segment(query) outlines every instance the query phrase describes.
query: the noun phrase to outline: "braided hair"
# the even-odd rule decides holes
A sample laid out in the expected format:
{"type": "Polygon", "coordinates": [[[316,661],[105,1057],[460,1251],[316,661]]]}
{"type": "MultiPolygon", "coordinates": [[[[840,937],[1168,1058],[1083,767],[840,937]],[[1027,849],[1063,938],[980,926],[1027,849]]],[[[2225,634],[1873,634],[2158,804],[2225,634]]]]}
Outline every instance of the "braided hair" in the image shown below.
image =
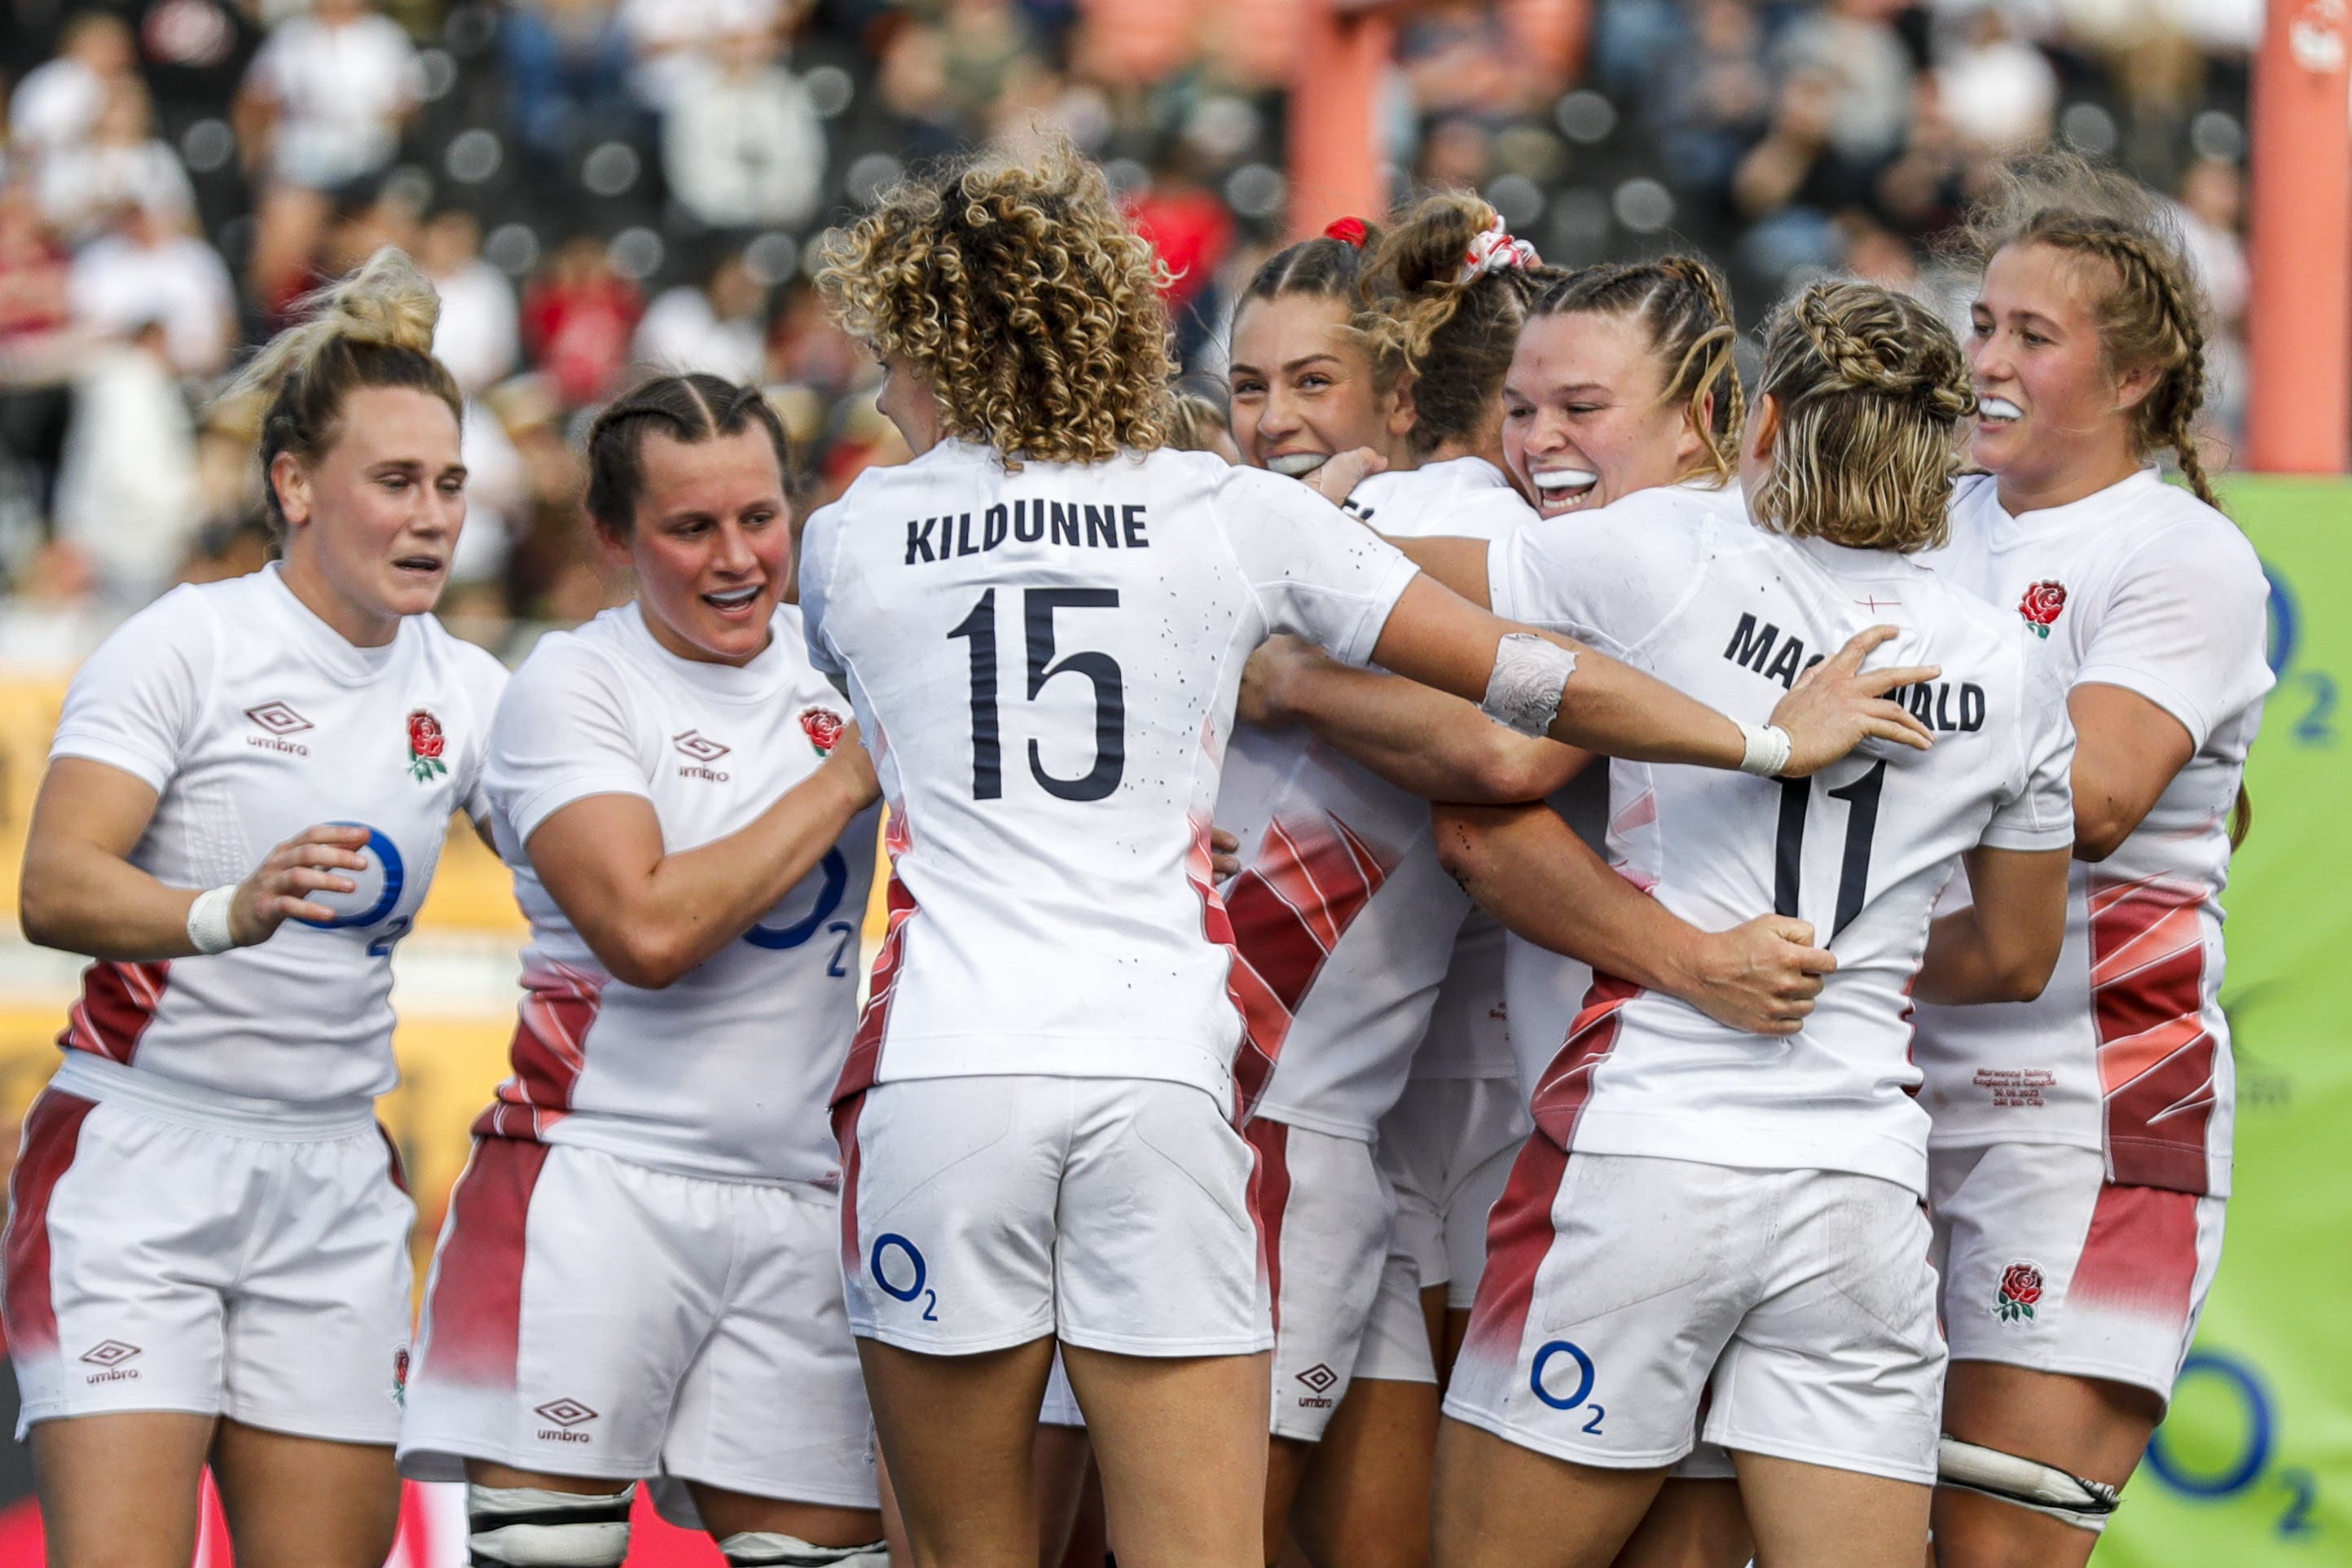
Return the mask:
{"type": "Polygon", "coordinates": [[[1537,296],[1528,308],[1528,319],[1583,314],[1633,317],[1647,331],[1652,355],[1661,366],[1671,366],[1664,377],[1661,402],[1682,403],[1690,425],[1706,443],[1706,468],[1720,485],[1737,477],[1738,436],[1745,419],[1745,400],[1735,361],[1737,326],[1723,275],[1706,261],[1681,254],[1642,262],[1601,264],[1565,275],[1537,296]]]}
{"type": "Polygon", "coordinates": [[[1780,410],[1780,437],[1770,471],[1749,497],[1758,521],[1792,537],[1817,537],[1845,547],[1911,552],[1941,545],[1948,537],[1949,488],[1962,468],[1962,423],[1978,407],[1967,363],[1948,326],[1918,302],[1871,284],[1817,283],[1780,306],[1767,325],[1759,393],[1774,399],[1780,410]]]}
{"type": "Polygon", "coordinates": [[[2153,389],[2130,413],[2135,456],[2145,457],[2168,445],[2189,486],[2205,504],[2221,509],[2196,442],[2194,426],[2206,397],[2208,323],[2177,222],[2147,191],[2119,172],[2097,168],[2072,152],[2046,152],[2010,163],[1995,198],[1973,214],[1964,241],[1978,266],[2012,246],[2043,245],[2083,260],[2095,299],[2095,311],[2103,358],[2110,371],[2147,366],[2157,372],[2153,389]]]}
{"type": "Polygon", "coordinates": [[[656,375],[608,404],[595,418],[586,443],[588,475],[584,506],[592,520],[615,540],[630,538],[645,486],[644,444],[648,434],[658,431],[682,445],[730,437],[756,428],[767,438],[788,485],[792,472],[789,443],[776,411],[758,387],[733,383],[712,374],[656,375]]]}

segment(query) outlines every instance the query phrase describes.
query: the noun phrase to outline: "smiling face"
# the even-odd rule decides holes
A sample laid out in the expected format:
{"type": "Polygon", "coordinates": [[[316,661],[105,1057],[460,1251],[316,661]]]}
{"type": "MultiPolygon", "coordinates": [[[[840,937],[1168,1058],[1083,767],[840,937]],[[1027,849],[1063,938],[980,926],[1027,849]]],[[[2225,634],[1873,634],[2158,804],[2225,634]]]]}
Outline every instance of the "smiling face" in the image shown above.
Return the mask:
{"type": "Polygon", "coordinates": [[[683,659],[740,665],[769,647],[772,612],[788,579],[792,556],[790,511],[775,452],[765,432],[754,424],[739,433],[688,444],[659,430],[646,432],[639,455],[643,481],[633,525],[625,539],[600,528],[599,537],[609,558],[634,570],[646,623],[658,643],[683,659]]]}
{"type": "Polygon", "coordinates": [[[1412,424],[1410,399],[1398,387],[1381,388],[1370,356],[1351,324],[1349,308],[1340,299],[1300,293],[1245,301],[1235,320],[1229,369],[1233,435],[1244,463],[1302,479],[1333,455],[1369,446],[1398,466],[1407,464],[1405,439],[1412,424]]]}
{"type": "Polygon", "coordinates": [[[339,412],[334,440],[312,463],[281,452],[273,461],[270,473],[289,529],[285,550],[287,583],[311,610],[357,645],[379,645],[391,640],[401,618],[431,612],[440,597],[466,514],[466,470],[459,457],[459,421],[440,397],[411,388],[363,387],[350,392],[339,412]]]}
{"type": "Polygon", "coordinates": [[[1641,489],[1676,483],[1699,465],[1706,446],[1681,403],[1664,401],[1664,371],[1655,361],[1646,327],[1632,314],[1581,312],[1533,318],[1523,327],[1504,389],[1503,445],[1510,473],[1547,517],[1597,507],[1641,489]]]}
{"type": "Polygon", "coordinates": [[[2014,512],[2074,499],[2125,478],[2138,466],[2131,411],[2148,392],[2155,378],[2142,368],[2117,374],[2106,364],[2098,329],[2095,266],[2045,244],[2007,246],[1992,257],[1972,311],[1968,355],[1980,405],[1970,453],[1978,465],[1998,476],[2003,504],[2014,512]]]}

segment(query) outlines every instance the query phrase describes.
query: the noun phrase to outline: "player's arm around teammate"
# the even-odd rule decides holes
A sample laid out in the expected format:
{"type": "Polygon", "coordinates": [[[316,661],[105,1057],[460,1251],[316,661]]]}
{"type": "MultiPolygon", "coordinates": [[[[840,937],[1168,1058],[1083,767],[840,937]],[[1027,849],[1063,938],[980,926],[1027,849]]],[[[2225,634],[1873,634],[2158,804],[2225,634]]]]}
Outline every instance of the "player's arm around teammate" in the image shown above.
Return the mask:
{"type": "Polygon", "coordinates": [[[371,1103],[394,1080],[389,955],[423,900],[452,811],[475,810],[483,744],[504,671],[431,620],[466,512],[457,385],[429,352],[438,301],[404,257],[382,252],[257,356],[229,395],[254,412],[283,561],[250,577],[176,591],[133,619],[92,656],[69,692],[29,834],[21,911],[30,938],[96,957],[61,1041],[67,1061],[29,1115],[6,1234],[7,1318],[52,1563],[170,1568],[194,1551],[199,1471],[211,1466],[241,1563],[375,1568],[392,1545],[399,1498],[392,1455],[409,1323],[411,1205],[371,1103]]]}
{"type": "MultiPolygon", "coordinates": [[[[1967,346],[1980,402],[1972,455],[1990,477],[1965,481],[1939,569],[2031,625],[2074,719],[2075,836],[2064,956],[2046,990],[2021,1008],[1919,1009],[1918,1057],[1936,1127],[1930,1176],[1952,1365],[1946,1390],[1946,1484],[1936,1495],[1937,1556],[1945,1568],[2082,1565],[2163,1412],[2219,1262],[2235,1108],[2227,1019],[2218,1003],[2224,954],[2220,897],[2245,805],[2240,780],[2271,679],[2263,656],[2267,587],[2252,550],[2215,505],[2193,430],[2205,392],[2205,320],[2177,231],[2154,197],[2123,178],[2056,156],[2022,162],[1970,225],[1984,272],[1967,346]],[[2160,483],[2151,459],[2169,447],[2188,488],[2160,483]]],[[[1929,958],[1956,987],[1986,969],[1985,932],[1956,883],[1929,958]]]]}
{"type": "Polygon", "coordinates": [[[868,1416],[839,1293],[835,1166],[824,1107],[854,1022],[854,942],[873,856],[875,773],[830,685],[807,666],[796,610],[780,605],[792,569],[784,434],[758,392],[707,376],[656,378],[607,406],[590,435],[588,509],[602,549],[636,582],[635,602],[540,643],[499,711],[487,776],[496,839],[533,927],[512,1076],[482,1118],[438,1248],[400,1458],[412,1475],[467,1480],[473,1563],[517,1568],[615,1568],[625,1553],[634,1483],[651,1479],[666,1515],[706,1530],[735,1568],[882,1563],[868,1416]]]}

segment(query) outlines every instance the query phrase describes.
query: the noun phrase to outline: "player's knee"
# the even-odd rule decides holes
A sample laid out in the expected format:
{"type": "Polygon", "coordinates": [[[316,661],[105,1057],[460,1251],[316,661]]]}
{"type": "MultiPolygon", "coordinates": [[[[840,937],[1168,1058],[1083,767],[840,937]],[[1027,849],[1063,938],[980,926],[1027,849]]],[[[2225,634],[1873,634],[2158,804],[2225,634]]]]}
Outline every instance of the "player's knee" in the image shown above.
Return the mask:
{"type": "Polygon", "coordinates": [[[477,1568],[618,1568],[627,1555],[633,1485],[608,1494],[579,1494],[532,1488],[495,1488],[468,1484],[467,1492],[469,1562],[477,1568]]]}
{"type": "Polygon", "coordinates": [[[721,1552],[732,1568],[889,1568],[890,1560],[886,1542],[878,1542],[857,1545],[827,1547],[814,1545],[795,1537],[770,1531],[745,1531],[728,1536],[718,1542],[721,1552]]]}

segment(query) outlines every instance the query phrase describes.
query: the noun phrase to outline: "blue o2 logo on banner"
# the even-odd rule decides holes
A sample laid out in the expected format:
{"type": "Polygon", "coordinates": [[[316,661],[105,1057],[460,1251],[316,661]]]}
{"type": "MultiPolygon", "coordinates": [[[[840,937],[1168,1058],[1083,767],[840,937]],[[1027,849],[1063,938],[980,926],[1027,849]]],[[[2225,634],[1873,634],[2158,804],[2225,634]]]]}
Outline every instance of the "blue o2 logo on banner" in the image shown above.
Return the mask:
{"type": "Polygon", "coordinates": [[[306,894],[308,900],[336,911],[334,917],[326,921],[301,919],[299,924],[324,930],[368,926],[378,924],[397,905],[404,886],[404,862],[396,846],[383,832],[367,824],[354,821],[336,821],[326,825],[364,829],[370,836],[361,853],[370,862],[362,871],[341,873],[358,883],[355,892],[345,894],[322,889],[306,894]]]}
{"type": "Polygon", "coordinates": [[[842,904],[848,878],[848,865],[838,848],[828,851],[816,872],[803,880],[773,908],[762,923],[754,924],[744,935],[743,940],[761,948],[778,951],[794,948],[807,943],[842,904]],[[788,913],[814,880],[821,878],[813,906],[806,914],[794,918],[788,913]]]}
{"type": "Polygon", "coordinates": [[[2185,1397],[2210,1399],[2217,1395],[2235,1408],[2241,1424],[2235,1447],[2200,1455],[2194,1461],[2176,1450],[2161,1425],[2153,1433],[2146,1451],[2147,1467],[2167,1488],[2200,1502],[2220,1502],[2236,1499],[2266,1479],[2275,1485],[2262,1487],[2261,1496],[2284,1504],[2274,1523],[2275,1532],[2284,1539],[2305,1537],[2317,1528],[2311,1516],[2318,1497],[2317,1479],[2310,1469],[2298,1466],[2272,1468],[2278,1442],[2278,1416],[2273,1400],[2252,1365],[2231,1354],[2200,1350],[2184,1361],[2175,1389],[2175,1406],[2185,1397]]]}

